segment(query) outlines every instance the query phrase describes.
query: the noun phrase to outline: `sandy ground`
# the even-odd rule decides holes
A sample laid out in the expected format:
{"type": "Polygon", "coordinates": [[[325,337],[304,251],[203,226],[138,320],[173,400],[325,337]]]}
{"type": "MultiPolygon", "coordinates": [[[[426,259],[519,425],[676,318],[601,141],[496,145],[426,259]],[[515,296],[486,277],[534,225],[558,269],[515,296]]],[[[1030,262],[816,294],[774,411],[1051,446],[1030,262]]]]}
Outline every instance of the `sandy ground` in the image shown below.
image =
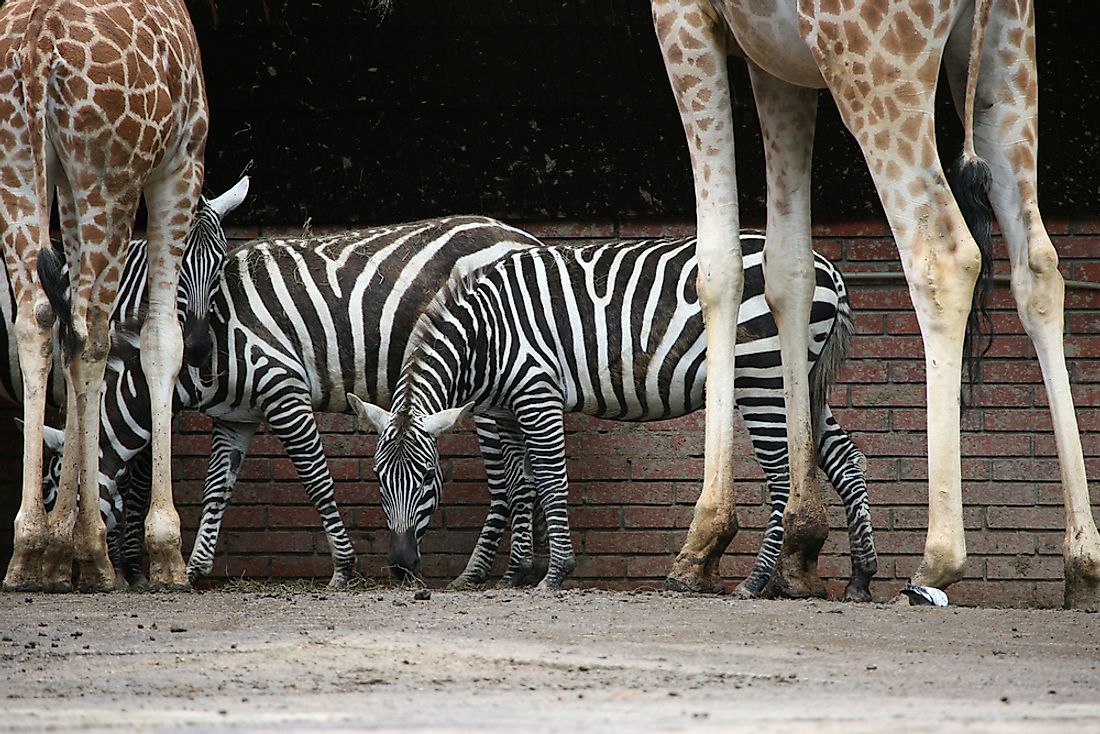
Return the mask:
{"type": "Polygon", "coordinates": [[[257,590],[182,594],[0,595],[0,730],[117,729],[271,731],[641,731],[1067,731],[1100,730],[1100,614],[1048,610],[941,609],[825,602],[753,601],[647,593],[494,591],[434,594],[417,602],[409,589],[379,589],[342,592],[274,587],[257,590]]]}

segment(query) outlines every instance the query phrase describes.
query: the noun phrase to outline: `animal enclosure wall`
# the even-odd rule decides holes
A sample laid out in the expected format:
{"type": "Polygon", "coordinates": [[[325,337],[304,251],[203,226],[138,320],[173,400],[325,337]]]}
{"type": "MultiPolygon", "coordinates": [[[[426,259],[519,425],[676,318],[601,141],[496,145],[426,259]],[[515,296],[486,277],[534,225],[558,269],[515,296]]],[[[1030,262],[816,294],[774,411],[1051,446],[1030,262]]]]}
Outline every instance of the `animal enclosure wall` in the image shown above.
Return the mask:
{"type": "MultiPolygon", "coordinates": [[[[1052,605],[1061,603],[1063,509],[1056,456],[1040,373],[1004,285],[993,293],[996,338],[963,421],[964,512],[969,553],[966,578],[950,592],[956,601],[1052,605]]],[[[702,470],[702,413],[682,419],[642,425],[620,424],[574,416],[569,419],[570,516],[579,563],[572,584],[617,588],[659,585],[686,533],[702,470]]],[[[857,327],[851,358],[830,398],[836,415],[870,459],[869,486],[880,564],[875,590],[881,595],[893,594],[919,563],[926,525],[926,460],[922,349],[904,285],[870,285],[849,283],[857,327]]],[[[227,512],[213,579],[309,577],[325,580],[332,573],[326,539],[291,465],[274,436],[258,434],[227,512]]],[[[476,442],[468,428],[443,438],[445,498],[425,541],[425,577],[440,585],[460,573],[485,515],[488,497],[476,442]]],[[[374,436],[354,433],[350,416],[326,415],[321,417],[337,497],[368,576],[384,577],[387,533],[371,466],[374,436]]],[[[1071,289],[1067,292],[1066,345],[1089,475],[1100,478],[1100,291],[1071,289]]],[[[895,248],[879,223],[850,222],[818,227],[815,246],[848,273],[897,269],[895,248]]],[[[745,435],[739,437],[738,516],[742,527],[721,566],[731,585],[749,570],[767,515],[764,484],[745,435]]],[[[196,413],[182,415],[175,444],[176,494],[190,543],[197,522],[209,448],[210,422],[196,413]]],[[[1100,221],[1050,222],[1066,279],[1100,282],[1100,221]]],[[[533,224],[531,229],[549,239],[568,240],[684,233],[691,225],[627,223],[533,224]]],[[[825,484],[832,528],[820,566],[834,594],[841,589],[849,571],[842,508],[825,484]]]]}
{"type": "MultiPolygon", "coordinates": [[[[634,0],[410,0],[383,17],[369,0],[308,4],[289,0],[189,1],[202,50],[212,113],[206,190],[222,191],[246,169],[253,177],[251,198],[232,216],[237,239],[274,232],[400,221],[460,212],[495,215],[552,239],[593,239],[689,232],[694,203],[687,150],[645,3],[634,0]]],[[[969,577],[951,592],[956,600],[1052,604],[1060,601],[1062,513],[1057,463],[1039,370],[1003,285],[995,291],[997,338],[962,428],[969,577]]],[[[572,583],[618,587],[659,584],[684,536],[702,469],[702,415],[643,427],[570,419],[571,518],[580,563],[572,583]]],[[[870,458],[870,489],[880,557],[879,592],[892,591],[916,566],[923,541],[926,503],[923,366],[920,340],[904,287],[849,283],[859,334],[832,401],[839,417],[870,458]]],[[[1100,135],[1100,55],[1093,4],[1076,1],[1037,4],[1041,139],[1040,198],[1067,278],[1100,282],[1100,135]]],[[[272,435],[257,435],[227,516],[214,577],[328,577],[331,571],[324,535],[291,465],[272,435]]],[[[818,250],[833,258],[844,272],[899,269],[861,155],[824,97],[815,144],[813,200],[818,250]]],[[[487,495],[473,437],[466,431],[446,438],[446,499],[426,542],[426,574],[435,583],[459,572],[483,518],[487,495]]],[[[337,495],[368,575],[381,575],[387,537],[370,466],[373,437],[353,434],[349,417],[322,416],[337,495]]],[[[1067,349],[1090,477],[1100,479],[1100,299],[1095,290],[1068,291],[1067,349]]],[[[748,222],[761,221],[765,195],[760,141],[743,64],[733,61],[741,202],[748,222]]],[[[190,543],[198,513],[209,442],[209,420],[185,413],[176,440],[176,488],[190,543]]],[[[762,477],[742,436],[738,495],[742,528],[722,566],[731,583],[748,570],[766,514],[762,477]]],[[[0,418],[0,561],[6,565],[18,493],[21,443],[9,413],[0,418]]],[[[842,513],[830,492],[832,531],[821,565],[835,591],[848,571],[842,513]]],[[[937,131],[945,159],[954,158],[960,138],[956,116],[943,90],[937,131]]]]}

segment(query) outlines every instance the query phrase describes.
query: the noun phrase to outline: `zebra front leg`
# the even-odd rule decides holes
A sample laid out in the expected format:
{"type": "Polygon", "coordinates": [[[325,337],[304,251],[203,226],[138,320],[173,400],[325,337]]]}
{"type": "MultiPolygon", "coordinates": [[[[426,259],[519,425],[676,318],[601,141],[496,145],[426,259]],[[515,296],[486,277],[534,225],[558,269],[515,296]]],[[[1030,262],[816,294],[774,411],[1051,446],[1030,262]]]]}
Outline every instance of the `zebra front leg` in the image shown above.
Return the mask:
{"type": "Polygon", "coordinates": [[[823,414],[824,426],[819,447],[819,464],[840,497],[845,507],[851,554],[852,576],[845,589],[844,597],[845,601],[871,602],[870,582],[877,570],[877,557],[870,514],[866,477],[867,459],[836,421],[829,406],[825,404],[823,414]]]}
{"type": "Polygon", "coordinates": [[[493,418],[483,415],[475,415],[474,420],[490,492],[490,508],[474,549],[463,572],[449,584],[448,588],[455,590],[470,589],[481,585],[487,580],[509,515],[509,505],[507,497],[508,476],[509,468],[505,460],[497,423],[493,418]]]}
{"type": "Polygon", "coordinates": [[[213,559],[222,518],[229,501],[242,464],[253,436],[258,427],[257,423],[232,423],[214,419],[211,454],[203,495],[203,510],[194,545],[187,564],[187,576],[190,584],[209,574],[213,566],[213,559]]]}
{"type": "Polygon", "coordinates": [[[328,584],[329,588],[342,588],[359,575],[358,560],[334,498],[334,482],[328,469],[319,431],[311,405],[304,397],[300,400],[284,401],[266,411],[268,425],[282,443],[306,489],[308,497],[320,516],[329,544],[334,566],[333,576],[328,584]]]}
{"type": "Polygon", "coordinates": [[[144,589],[149,585],[143,569],[144,551],[145,520],[149,506],[152,478],[152,459],[151,446],[147,446],[127,465],[127,486],[119,489],[123,492],[125,525],[122,536],[121,557],[121,568],[123,576],[131,589],[144,589]]]}
{"type": "Polygon", "coordinates": [[[530,407],[517,406],[516,413],[522,427],[527,450],[527,456],[536,481],[538,498],[545,516],[550,549],[549,569],[537,588],[541,590],[559,590],[564,580],[575,569],[576,561],[573,551],[568,520],[568,482],[565,459],[563,411],[560,403],[549,404],[547,390],[536,387],[526,392],[531,402],[530,407]]]}

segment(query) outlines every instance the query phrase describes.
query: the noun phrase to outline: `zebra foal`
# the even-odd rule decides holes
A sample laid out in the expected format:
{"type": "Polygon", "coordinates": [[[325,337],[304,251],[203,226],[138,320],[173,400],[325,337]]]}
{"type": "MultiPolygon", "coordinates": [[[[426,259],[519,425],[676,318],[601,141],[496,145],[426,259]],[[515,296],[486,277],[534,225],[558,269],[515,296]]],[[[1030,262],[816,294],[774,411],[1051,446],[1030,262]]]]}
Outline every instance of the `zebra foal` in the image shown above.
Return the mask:
{"type": "MultiPolygon", "coordinates": [[[[514,584],[531,565],[530,494],[524,487],[528,466],[546,519],[550,545],[550,567],[540,586],[557,589],[575,565],[567,519],[563,413],[580,412],[612,420],[649,421],[680,416],[703,407],[705,372],[705,333],[696,291],[695,240],[687,238],[568,247],[544,247],[515,253],[467,277],[455,278],[418,321],[389,411],[348,395],[358,415],[380,433],[374,463],[391,532],[407,536],[410,550],[401,564],[411,572],[419,562],[417,541],[439,501],[440,483],[436,438],[469,413],[494,419],[495,435],[478,425],[479,439],[500,456],[499,472],[487,471],[495,506],[462,581],[483,581],[500,535],[503,506],[513,505],[513,551],[507,581],[514,584]]],[[[740,589],[745,594],[760,594],[769,578],[782,542],[782,514],[789,491],[785,418],[777,330],[763,297],[762,236],[742,235],[746,272],[737,355],[737,399],[770,490],[772,511],[757,562],[740,589]]],[[[865,458],[832,416],[825,399],[853,327],[843,280],[828,261],[818,255],[811,328],[811,380],[820,464],[846,504],[854,571],[845,595],[854,599],[869,600],[869,581],[877,568],[864,474],[865,458]]]]}

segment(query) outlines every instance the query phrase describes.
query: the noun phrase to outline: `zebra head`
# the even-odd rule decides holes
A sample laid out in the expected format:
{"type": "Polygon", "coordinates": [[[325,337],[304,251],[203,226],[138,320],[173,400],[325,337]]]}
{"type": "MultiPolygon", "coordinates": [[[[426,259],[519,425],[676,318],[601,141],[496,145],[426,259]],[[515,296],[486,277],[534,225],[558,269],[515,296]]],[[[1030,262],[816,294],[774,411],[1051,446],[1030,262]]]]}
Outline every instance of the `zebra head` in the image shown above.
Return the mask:
{"type": "Polygon", "coordinates": [[[388,559],[390,572],[394,577],[404,581],[418,574],[420,567],[419,543],[428,525],[431,515],[441,502],[442,476],[436,439],[454,426],[471,411],[473,404],[426,414],[414,410],[390,412],[380,407],[363,401],[350,392],[346,397],[361,423],[372,427],[380,434],[373,464],[379,480],[382,507],[386,515],[390,536],[388,559]]]}
{"type": "MultiPolygon", "coordinates": [[[[42,432],[45,454],[42,466],[43,472],[43,502],[48,513],[56,504],[62,471],[62,457],[64,445],[64,431],[50,426],[45,425],[42,432]]],[[[121,497],[104,492],[102,484],[99,502],[100,513],[109,532],[119,525],[123,516],[123,508],[121,497]]],[[[24,422],[16,417],[15,422],[22,429],[24,422]]]]}
{"type": "Polygon", "coordinates": [[[213,348],[213,342],[208,321],[209,308],[218,287],[228,245],[221,223],[224,217],[243,202],[248,192],[250,178],[245,176],[229,190],[214,199],[200,198],[188,238],[180,275],[179,288],[177,292],[177,309],[182,320],[184,343],[184,361],[186,365],[199,366],[207,361],[213,348]]]}

